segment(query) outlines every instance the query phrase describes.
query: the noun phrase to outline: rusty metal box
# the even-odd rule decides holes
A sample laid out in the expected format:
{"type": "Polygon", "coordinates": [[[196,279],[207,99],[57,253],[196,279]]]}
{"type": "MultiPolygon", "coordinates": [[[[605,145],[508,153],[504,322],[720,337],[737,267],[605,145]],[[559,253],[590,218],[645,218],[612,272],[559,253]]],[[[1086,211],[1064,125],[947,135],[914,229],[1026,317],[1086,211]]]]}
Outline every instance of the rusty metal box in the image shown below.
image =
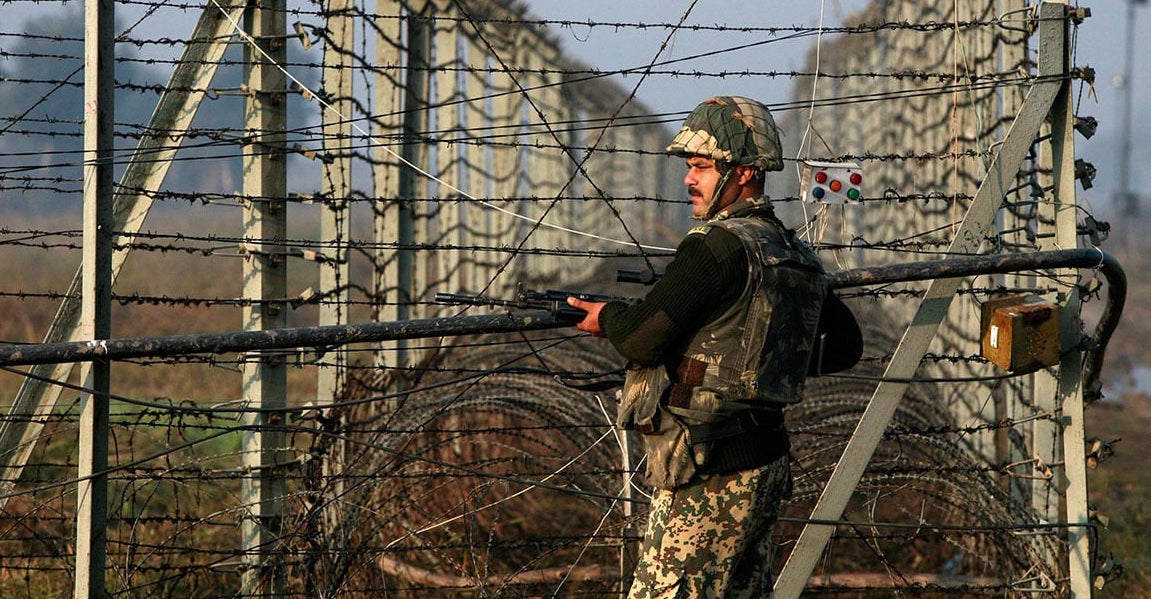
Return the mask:
{"type": "Polygon", "coordinates": [[[1035,296],[1019,294],[990,300],[982,304],[981,323],[982,334],[981,353],[986,359],[1008,371],[1022,374],[1058,364],[1060,360],[1060,329],[1059,306],[1035,296]]]}

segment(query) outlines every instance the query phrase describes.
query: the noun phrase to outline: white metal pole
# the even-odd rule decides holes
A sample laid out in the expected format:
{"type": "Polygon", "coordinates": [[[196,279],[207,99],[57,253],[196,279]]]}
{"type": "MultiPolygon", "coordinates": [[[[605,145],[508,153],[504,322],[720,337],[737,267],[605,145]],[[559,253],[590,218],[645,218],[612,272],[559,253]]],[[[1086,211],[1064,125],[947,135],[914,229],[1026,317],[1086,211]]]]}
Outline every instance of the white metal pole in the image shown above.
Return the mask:
{"type": "MultiPolygon", "coordinates": [[[[247,9],[244,24],[252,38],[245,47],[245,78],[249,91],[245,108],[245,128],[250,139],[243,154],[244,234],[248,241],[243,270],[243,296],[252,302],[243,309],[244,330],[267,330],[286,326],[287,263],[284,245],[287,227],[286,203],[287,188],[285,140],[286,118],[286,76],[282,69],[286,58],[285,43],[286,17],[284,0],[265,0],[247,9]]],[[[243,498],[248,514],[240,526],[246,565],[242,575],[242,596],[281,596],[286,585],[285,563],[275,553],[281,532],[285,483],[281,469],[285,438],[283,430],[284,413],[274,409],[286,407],[287,376],[284,354],[276,351],[259,351],[248,354],[243,371],[243,395],[252,411],[245,414],[244,421],[248,429],[243,438],[243,462],[248,475],[243,480],[243,498]]]]}
{"type": "MultiPolygon", "coordinates": [[[[1057,299],[1061,305],[1062,356],[1057,381],[1051,381],[1048,375],[1040,375],[1040,380],[1047,379],[1042,391],[1049,399],[1039,396],[1039,386],[1035,402],[1051,401],[1062,410],[1054,440],[1063,442],[1055,447],[1062,455],[1052,455],[1052,463],[1063,461],[1062,478],[1054,479],[1059,488],[1065,488],[1063,511],[1056,508],[1055,513],[1065,512],[1069,589],[1074,599],[1089,599],[1092,595],[1091,569],[1092,565],[1089,529],[1083,390],[1082,383],[1083,357],[1077,340],[1081,334],[1080,312],[1081,308],[1075,270],[1060,273],[1064,290],[1057,299]]],[[[1041,249],[1075,248],[1078,244],[1075,158],[1074,101],[1071,78],[1064,78],[1061,91],[1051,112],[1051,153],[1054,188],[1053,192],[1054,238],[1047,238],[1041,249]]],[[[1055,35],[1068,39],[1069,27],[1067,20],[1053,19],[1042,22],[1039,26],[1056,29],[1055,35]]],[[[1064,73],[1071,69],[1071,48],[1064,44],[1062,58],[1064,73]]],[[[1063,4],[1066,11],[1067,0],[1058,0],[1057,4],[1063,4]]]]}
{"type": "MultiPolygon", "coordinates": [[[[84,194],[81,335],[89,339],[107,339],[111,337],[111,277],[113,221],[114,89],[114,0],[85,0],[84,194]]],[[[106,595],[105,574],[107,531],[108,462],[110,367],[107,361],[96,361],[84,369],[90,392],[84,396],[80,416],[77,505],[75,598],[103,599],[106,595]]]]}

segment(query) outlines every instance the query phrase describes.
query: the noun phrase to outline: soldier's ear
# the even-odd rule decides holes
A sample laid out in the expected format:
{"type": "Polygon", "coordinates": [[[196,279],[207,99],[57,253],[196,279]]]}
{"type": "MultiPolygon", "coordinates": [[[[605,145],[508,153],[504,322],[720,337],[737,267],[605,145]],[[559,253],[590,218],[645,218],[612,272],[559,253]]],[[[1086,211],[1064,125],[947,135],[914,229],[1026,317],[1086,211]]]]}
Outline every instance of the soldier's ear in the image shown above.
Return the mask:
{"type": "Polygon", "coordinates": [[[756,180],[759,176],[759,169],[753,166],[743,165],[736,165],[736,174],[738,183],[745,186],[756,180]]]}

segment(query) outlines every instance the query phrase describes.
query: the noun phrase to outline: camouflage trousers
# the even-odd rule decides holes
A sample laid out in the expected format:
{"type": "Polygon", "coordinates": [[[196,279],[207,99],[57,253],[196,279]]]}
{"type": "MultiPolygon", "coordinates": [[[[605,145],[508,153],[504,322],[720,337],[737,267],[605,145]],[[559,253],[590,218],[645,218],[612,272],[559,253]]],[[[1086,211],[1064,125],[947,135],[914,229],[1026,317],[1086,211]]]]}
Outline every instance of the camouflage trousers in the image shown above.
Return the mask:
{"type": "Polygon", "coordinates": [[[657,490],[652,501],[647,527],[628,599],[759,599],[772,597],[772,562],[775,546],[772,533],[780,513],[782,499],[791,492],[790,458],[784,457],[760,468],[723,475],[702,475],[687,485],[673,490],[657,490]]]}

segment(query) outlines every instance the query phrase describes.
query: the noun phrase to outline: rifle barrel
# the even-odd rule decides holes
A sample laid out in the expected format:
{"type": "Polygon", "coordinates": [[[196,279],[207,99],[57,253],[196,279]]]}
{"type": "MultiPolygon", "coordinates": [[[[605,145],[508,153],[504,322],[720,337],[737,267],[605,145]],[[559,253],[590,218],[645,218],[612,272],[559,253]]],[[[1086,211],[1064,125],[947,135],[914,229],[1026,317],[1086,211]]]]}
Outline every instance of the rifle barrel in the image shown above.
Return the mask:
{"type": "Polygon", "coordinates": [[[443,292],[436,292],[434,299],[437,304],[456,305],[493,306],[519,308],[527,307],[521,302],[496,298],[491,298],[480,296],[473,296],[443,292]]]}

